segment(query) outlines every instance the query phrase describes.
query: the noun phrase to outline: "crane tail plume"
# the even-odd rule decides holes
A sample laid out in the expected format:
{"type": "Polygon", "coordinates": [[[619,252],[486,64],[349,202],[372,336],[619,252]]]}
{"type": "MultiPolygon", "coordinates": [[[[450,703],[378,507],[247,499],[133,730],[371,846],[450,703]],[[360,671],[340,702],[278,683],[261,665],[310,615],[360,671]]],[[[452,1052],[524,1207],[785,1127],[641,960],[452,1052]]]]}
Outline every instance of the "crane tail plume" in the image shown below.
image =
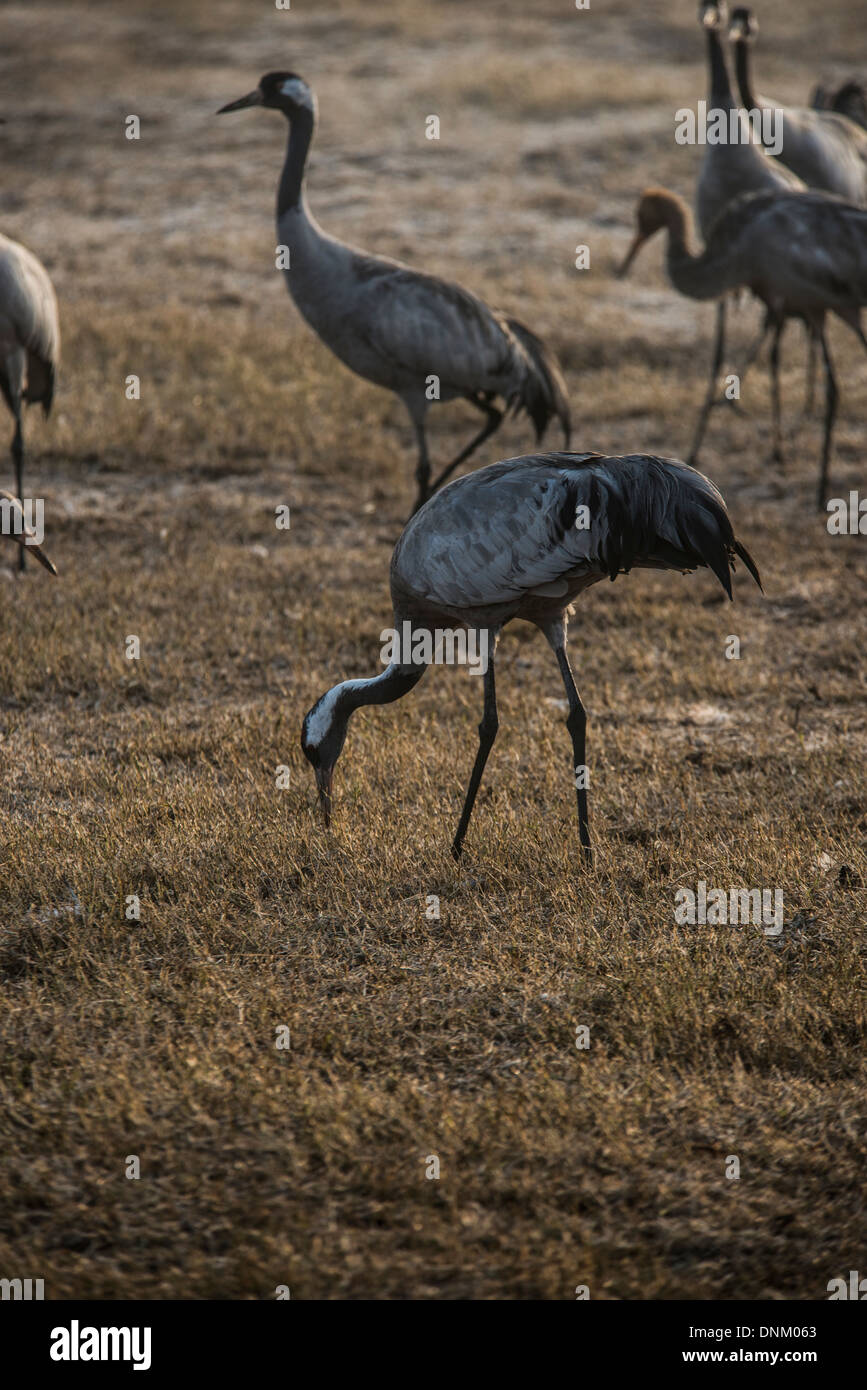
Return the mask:
{"type": "Polygon", "coordinates": [[[734,541],[734,552],[743,562],[754,579],[761,592],[765,593],[758,568],[755,563],[746,547],[739,542],[734,541]]]}
{"type": "Polygon", "coordinates": [[[523,350],[527,361],[528,369],[515,403],[515,408],[525,410],[533,422],[537,443],[541,441],[552,418],[556,417],[560,422],[564,435],[564,448],[568,449],[571,438],[571,421],[565,381],[556,358],[539,337],[520,321],[509,318],[506,323],[523,350]]]}

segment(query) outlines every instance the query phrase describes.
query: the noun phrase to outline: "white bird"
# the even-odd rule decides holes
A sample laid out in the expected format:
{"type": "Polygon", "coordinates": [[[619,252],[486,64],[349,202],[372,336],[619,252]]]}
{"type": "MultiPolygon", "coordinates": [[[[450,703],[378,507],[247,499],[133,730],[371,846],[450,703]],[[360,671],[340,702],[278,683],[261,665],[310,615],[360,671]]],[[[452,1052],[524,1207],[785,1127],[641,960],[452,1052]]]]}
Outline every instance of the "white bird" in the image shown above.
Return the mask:
{"type": "Polygon", "coordinates": [[[304,718],[301,749],[314,768],[326,825],[330,822],[333,771],[344,744],[350,717],[358,707],[392,702],[414,688],[427,667],[415,657],[416,636],[448,631],[455,622],[478,634],[478,650],[489,653],[484,678],[484,713],[479,729],[479,748],[452,850],[456,859],[460,854],[484,768],[498,728],[493,655],[503,625],[518,617],[539,627],[555,653],[567,695],[581,846],[590,859],[585,752],[586,718],[566,652],[568,618],[577,595],[593,584],[637,567],[686,571],[709,566],[731,598],[730,572],[738,555],[760,586],[758,570],[746,549],[735,539],[721,494],[705,476],[679,461],[642,455],[608,457],[598,454],[553,453],[508,459],[455,480],[412,517],[395,546],[391,564],[391,592],[397,633],[408,623],[413,643],[376,678],[341,682],[321,697],[304,718]]]}
{"type": "Polygon", "coordinates": [[[305,166],[316,123],[316,102],[309,84],[289,71],[265,74],[253,92],[220,108],[220,114],[258,105],[281,111],[290,124],[289,142],[277,197],[277,229],[279,244],[289,249],[288,289],[300,313],[331,351],[358,375],[399,395],[411,417],[418,448],[416,508],[500,426],[507,411],[524,411],[532,418],[538,443],[552,417],[558,417],[568,446],[570,423],[565,384],[556,359],[537,336],[517,320],[502,316],[460,285],[412,269],[392,259],[363,252],[325,233],[309,210],[304,187],[305,166]],[[485,426],[431,484],[424,418],[433,399],[445,403],[463,396],[486,416],[485,426]]]}
{"type": "MultiPolygon", "coordinates": [[[[749,7],[737,7],[732,14],[730,37],[734,44],[737,80],[743,105],[748,111],[771,112],[778,124],[781,137],[779,149],[773,148],[771,154],[803,180],[809,188],[837,195],[850,203],[860,206],[867,204],[867,133],[844,115],[837,112],[785,106],[754,92],[750,68],[750,51],[758,30],[758,24],[749,7]]],[[[757,122],[757,129],[764,133],[764,124],[757,122]]]]}
{"type": "MultiPolygon", "coordinates": [[[[37,257],[19,243],[0,235],[0,389],[16,423],[11,448],[15,469],[17,494],[22,498],[24,448],[22,428],[23,403],[40,403],[46,416],[50,413],[55,387],[60,351],[59,315],[55,293],[47,272],[37,257]]],[[[24,548],[19,551],[19,567],[24,568],[24,548]]]]}

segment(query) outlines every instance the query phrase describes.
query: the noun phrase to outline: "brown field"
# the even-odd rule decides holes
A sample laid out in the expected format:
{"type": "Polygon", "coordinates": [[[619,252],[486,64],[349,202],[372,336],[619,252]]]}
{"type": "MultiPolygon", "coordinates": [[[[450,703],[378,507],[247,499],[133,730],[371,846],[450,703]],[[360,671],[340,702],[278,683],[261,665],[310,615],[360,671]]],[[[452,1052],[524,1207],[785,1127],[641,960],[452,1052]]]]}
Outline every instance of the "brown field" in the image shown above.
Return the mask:
{"type": "MultiPolygon", "coordinates": [[[[746,382],[742,412],[716,411],[702,459],[764,574],[764,597],[739,569],[731,607],[710,575],[635,574],[591,591],[572,623],[572,659],[588,711],[595,868],[581,866],[560,676],[542,636],[520,623],[505,632],[498,660],[501,729],[459,867],[448,852],[476,745],[481,682],[438,667],[399,705],[357,714],[336,777],[336,826],[326,835],[298,740],[302,714],[331,683],[379,670],[380,630],[389,625],[388,558],[413,496],[411,432],[399,402],[345,371],[302,323],[274,269],[273,200],[286,134],[276,113],[213,114],[271,68],[294,67],[317,87],[321,115],[308,181],[314,211],[335,235],[460,280],[546,335],[565,364],[579,449],[685,455],[704,383],[714,309],[682,299],[666,284],[660,238],[623,283],[613,279],[642,186],[661,182],[691,198],[700,152],[675,145],[673,111],[705,95],[703,48],[692,0],[614,0],[577,13],[568,0],[293,4],[289,13],[229,0],[31,3],[1,8],[2,229],[44,258],[60,298],[65,358],[53,419],[29,413],[27,491],[46,500],[46,542],[58,579],[31,563],[20,581],[3,553],[0,643],[0,1276],[44,1277],[48,1298],[271,1298],[282,1284],[297,1298],[571,1298],[583,1283],[594,1298],[823,1298],[834,1276],[865,1268],[865,938],[867,866],[867,541],[830,535],[813,505],[821,419],[802,420],[804,333],[791,326],[783,355],[787,466],[772,465],[765,364],[746,382]],[[785,931],[674,924],[674,893],[699,881],[783,889],[785,931]],[[441,142],[423,139],[427,114],[441,115],[441,142]],[[141,115],[142,140],[124,139],[126,114],[141,115]],[[291,504],[291,532],[275,530],[277,504],[291,504]],[[577,244],[591,246],[591,271],[574,270],[577,244]],[[741,637],[741,661],[724,659],[728,635],[741,637]],[[143,382],[139,403],[123,394],[129,373],[143,382]],[[127,635],[141,637],[141,660],[124,658],[127,635]],[[124,919],[129,895],[141,898],[140,922],[124,919]],[[290,1026],[291,1051],[275,1048],[277,1026],[290,1026]],[[440,1157],[440,1180],[425,1179],[426,1156],[440,1157]],[[141,1158],[140,1180],[125,1178],[127,1155],[141,1158]],[[440,922],[425,917],[429,894],[441,898],[440,922]]],[[[849,0],[761,0],[761,88],[800,103],[819,77],[848,77],[863,46],[863,20],[849,0]]],[[[839,324],[831,332],[842,388],[833,495],[864,485],[867,357],[839,324]]],[[[434,465],[464,443],[477,417],[462,403],[430,413],[434,465]]],[[[476,463],[530,450],[528,423],[510,421],[476,463]]],[[[734,319],[733,357],[752,339],[759,310],[746,303],[734,319]]]]}

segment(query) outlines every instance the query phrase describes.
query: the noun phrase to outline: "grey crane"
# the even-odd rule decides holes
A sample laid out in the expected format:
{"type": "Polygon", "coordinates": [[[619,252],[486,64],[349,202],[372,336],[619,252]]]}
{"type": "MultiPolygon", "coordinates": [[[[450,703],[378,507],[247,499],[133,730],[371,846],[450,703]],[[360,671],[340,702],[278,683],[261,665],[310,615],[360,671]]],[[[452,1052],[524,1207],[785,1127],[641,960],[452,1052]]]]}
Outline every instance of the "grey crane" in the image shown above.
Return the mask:
{"type": "Polygon", "coordinates": [[[300,313],[333,353],[359,376],[393,391],[403,401],[412,422],[418,447],[416,508],[496,431],[508,410],[526,412],[534,424],[538,444],[553,416],[559,418],[568,447],[570,420],[564,380],[555,358],[538,337],[517,320],[504,317],[457,283],[416,271],[395,260],[363,252],[325,233],[309,210],[304,184],[305,166],[316,123],[315,93],[302,78],[289,71],[264,74],[255,91],[220,108],[218,114],[258,106],[281,111],[289,123],[289,141],[277,199],[278,242],[289,248],[290,267],[285,272],[288,289],[300,313]],[[445,403],[462,396],[485,415],[485,425],[432,483],[424,422],[433,392],[433,398],[445,403]]]}
{"type": "Polygon", "coordinates": [[[744,286],[765,303],[774,333],[771,361],[776,431],[779,427],[779,395],[776,374],[778,339],[787,318],[801,318],[815,334],[822,349],[826,386],[826,406],[817,503],[821,509],[826,503],[833,427],[837,408],[838,390],[825,329],[826,315],[831,312],[852,328],[867,349],[859,313],[867,301],[867,211],[820,192],[752,194],[736,200],[714,225],[702,254],[691,251],[691,220],[688,208],[678,196],[663,189],[649,189],[642,195],[637,208],[637,233],[619,272],[624,275],[642,244],[659,229],[668,230],[667,267],[674,288],[696,300],[716,298],[744,286]]]}
{"type": "MultiPolygon", "coordinates": [[[[779,150],[773,154],[790,170],[797,174],[809,188],[838,195],[848,202],[860,206],[867,204],[867,133],[845,116],[837,112],[785,106],[755,93],[751,73],[751,51],[759,26],[750,8],[741,6],[732,11],[730,34],[734,47],[737,80],[743,106],[750,111],[773,111],[781,122],[782,137],[779,150]]],[[[758,121],[755,128],[764,130],[758,121]]]]}
{"type": "MultiPolygon", "coordinates": [[[[59,317],[55,293],[47,272],[36,256],[20,244],[0,234],[0,390],[16,423],[11,448],[15,469],[17,494],[22,498],[24,446],[22,428],[23,403],[40,403],[46,416],[50,413],[55,387],[60,349],[59,317]]],[[[19,550],[19,568],[24,569],[24,547],[19,550]]]]}
{"type": "MultiPolygon", "coordinates": [[[[708,143],[699,174],[696,193],[696,209],[702,236],[707,239],[716,221],[734,199],[745,194],[782,190],[803,190],[806,186],[795,174],[770,159],[761,146],[753,141],[747,119],[735,101],[720,35],[727,14],[725,4],[702,1],[699,6],[699,17],[706,33],[709,74],[708,106],[712,109],[737,114],[738,140],[715,144],[708,143]]],[[[711,411],[717,399],[717,387],[724,356],[726,325],[726,301],[721,297],[718,303],[715,335],[710,376],[688,457],[691,464],[697,460],[711,411]]],[[[741,376],[742,380],[766,337],[769,325],[767,319],[760,336],[751,349],[741,376]]]]}
{"type": "Polygon", "coordinates": [[[53,576],[57,573],[55,566],[36,542],[35,534],[26,523],[22,506],[18,499],[0,489],[0,534],[17,543],[22,550],[27,547],[53,576]]]}
{"type": "MultiPolygon", "coordinates": [[[[390,580],[396,630],[413,634],[448,631],[455,622],[479,634],[479,648],[488,653],[478,751],[451,851],[459,857],[487,759],[498,729],[493,657],[499,632],[507,622],[519,617],[540,628],[556,656],[568,700],[580,843],[590,861],[585,752],[586,717],[567,656],[567,626],[574,599],[591,585],[638,567],[687,571],[708,566],[731,598],[730,572],[738,555],[760,585],[758,570],[746,549],[735,539],[722,496],[705,476],[680,461],[643,455],[608,457],[595,453],[551,453],[508,459],[455,480],[410,519],[393,551],[390,580]]],[[[361,706],[390,703],[417,685],[426,668],[406,643],[384,672],[373,678],[340,682],[321,697],[303,719],[302,750],[314,769],[326,824],[330,822],[333,770],[343,747],[351,714],[361,706]]]]}

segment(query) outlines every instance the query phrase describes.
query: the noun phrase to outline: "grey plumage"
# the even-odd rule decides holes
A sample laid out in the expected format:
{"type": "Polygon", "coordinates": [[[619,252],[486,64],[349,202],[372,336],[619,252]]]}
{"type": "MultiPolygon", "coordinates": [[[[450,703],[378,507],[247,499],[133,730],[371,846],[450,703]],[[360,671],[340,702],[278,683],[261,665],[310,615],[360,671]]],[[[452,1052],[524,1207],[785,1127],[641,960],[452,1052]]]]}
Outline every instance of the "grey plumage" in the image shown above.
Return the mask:
{"type": "MultiPolygon", "coordinates": [[[[807,186],[790,170],[775,162],[750,137],[750,128],[745,114],[740,112],[734,97],[720,34],[726,15],[725,4],[702,1],[699,6],[699,15],[706,34],[709,79],[708,108],[729,113],[736,111],[741,140],[707,145],[700,170],[696,192],[696,211],[702,236],[706,241],[716,222],[733,200],[744,195],[776,191],[803,191],[807,186]]],[[[691,464],[697,460],[709,417],[717,397],[717,385],[724,359],[726,327],[726,302],[721,296],[717,308],[714,343],[708,384],[688,456],[691,464]]],[[[742,381],[770,329],[767,316],[760,337],[754,345],[740,374],[742,381]]]]}
{"type": "MultiPolygon", "coordinates": [[[[22,410],[25,403],[40,403],[47,417],[52,406],[60,349],[59,316],[53,286],[45,268],[31,252],[17,242],[0,235],[0,390],[15,421],[12,449],[18,495],[23,496],[23,456],[22,410]]],[[[24,568],[24,548],[19,553],[19,567],[24,568]]]]}
{"type": "Polygon", "coordinates": [[[863,129],[867,129],[867,86],[858,79],[850,79],[835,89],[828,89],[821,85],[815,87],[809,103],[813,109],[834,111],[845,116],[863,129]]]}
{"type": "MultiPolygon", "coordinates": [[[[559,453],[516,458],[495,464],[454,481],[412,517],[396,545],[391,562],[391,589],[396,630],[408,622],[414,631],[432,631],[456,622],[485,634],[491,655],[485,675],[485,710],[480,730],[480,746],[452,851],[459,856],[485,763],[497,729],[493,652],[502,626],[518,617],[539,626],[557,656],[570,707],[568,722],[575,770],[585,767],[585,716],[566,654],[567,625],[573,601],[588,586],[639,567],[687,571],[709,566],[731,598],[730,573],[738,556],[760,584],[758,570],[745,548],[735,539],[722,497],[709,479],[680,461],[642,455],[614,456],[559,453]]],[[[389,702],[408,692],[424,674],[425,666],[403,658],[376,678],[343,682],[326,693],[307,714],[302,731],[302,749],[315,770],[326,821],[330,816],[333,768],[343,746],[350,714],[363,705],[389,702]]],[[[580,840],[589,858],[586,781],[577,787],[580,840]]]]}
{"type": "Polygon", "coordinates": [[[738,119],[742,134],[740,141],[706,145],[696,188],[696,212],[702,237],[706,239],[717,219],[735,198],[750,193],[804,189],[806,185],[795,173],[771,159],[760,145],[749,138],[749,123],[735,100],[720,36],[727,12],[723,3],[700,3],[700,17],[706,34],[709,77],[708,107],[716,110],[739,111],[738,119]]]}
{"type": "MultiPolygon", "coordinates": [[[[831,312],[852,328],[867,349],[860,311],[867,302],[867,211],[822,193],[774,193],[749,196],[735,201],[715,224],[701,255],[690,250],[691,232],[689,211],[681,199],[668,191],[652,189],[643,194],[637,210],[638,231],[620,273],[624,273],[641,245],[660,228],[668,231],[667,268],[672,284],[682,293],[696,299],[712,299],[747,286],[765,303],[774,333],[772,363],[785,320],[799,317],[813,330],[822,349],[826,380],[826,409],[818,494],[820,509],[827,499],[830,454],[838,391],[825,330],[826,315],[831,312]]],[[[779,430],[779,402],[774,371],[775,430],[779,430]]]]}
{"type": "Polygon", "coordinates": [[[277,227],[280,244],[289,247],[290,264],[285,273],[289,291],[303,318],[342,362],[360,376],[397,394],[406,406],[417,437],[417,507],[498,428],[507,410],[529,414],[539,441],[552,418],[559,419],[568,445],[570,425],[565,383],[554,356],[534,333],[516,320],[503,316],[458,284],[414,270],[394,260],[360,251],[323,231],[309,209],[304,188],[305,163],[315,127],[316,103],[310,87],[294,73],[266,73],[255,91],[221,109],[226,111],[259,105],[282,111],[290,123],[289,146],[278,193],[277,227]],[[462,396],[485,415],[486,423],[472,441],[431,483],[424,419],[433,400],[448,402],[462,396]]]}
{"type": "Polygon", "coordinates": [[[858,206],[867,205],[867,132],[839,112],[785,106],[754,92],[750,68],[750,50],[758,30],[758,25],[749,7],[738,7],[732,14],[731,36],[734,42],[738,83],[743,106],[749,110],[774,112],[781,121],[782,146],[774,155],[790,170],[797,174],[809,188],[834,194],[858,206]]]}

